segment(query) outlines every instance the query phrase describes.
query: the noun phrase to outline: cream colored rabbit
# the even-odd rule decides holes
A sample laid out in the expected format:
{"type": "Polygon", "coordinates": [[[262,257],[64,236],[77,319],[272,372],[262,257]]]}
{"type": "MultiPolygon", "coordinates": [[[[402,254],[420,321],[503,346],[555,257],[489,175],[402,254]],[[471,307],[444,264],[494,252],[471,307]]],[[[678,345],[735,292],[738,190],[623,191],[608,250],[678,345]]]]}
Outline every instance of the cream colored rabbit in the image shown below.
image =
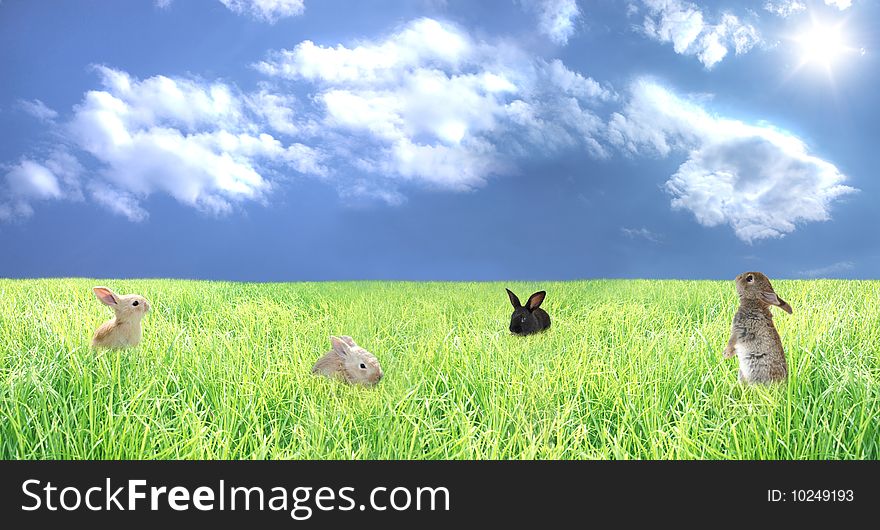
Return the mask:
{"type": "Polygon", "coordinates": [[[318,374],[333,378],[337,377],[349,383],[367,386],[375,385],[384,376],[378,360],[374,355],[356,344],[352,338],[348,336],[337,337],[331,336],[330,338],[332,349],[319,359],[315,364],[312,370],[312,374],[318,374]]]}
{"type": "Polygon", "coordinates": [[[91,343],[92,347],[110,349],[133,347],[139,344],[142,336],[141,321],[144,316],[150,309],[150,304],[145,298],[139,295],[118,295],[108,288],[99,286],[92,289],[101,302],[113,309],[115,317],[101,325],[95,333],[91,343]]]}
{"type": "Polygon", "coordinates": [[[787,378],[788,370],[781,339],[773,323],[769,306],[774,305],[792,314],[792,307],[776,294],[768,278],[760,272],[745,272],[735,278],[736,289],[740,299],[740,306],[734,317],[729,342],[723,353],[723,358],[739,357],[739,381],[746,383],[769,383],[783,381],[787,378]]]}

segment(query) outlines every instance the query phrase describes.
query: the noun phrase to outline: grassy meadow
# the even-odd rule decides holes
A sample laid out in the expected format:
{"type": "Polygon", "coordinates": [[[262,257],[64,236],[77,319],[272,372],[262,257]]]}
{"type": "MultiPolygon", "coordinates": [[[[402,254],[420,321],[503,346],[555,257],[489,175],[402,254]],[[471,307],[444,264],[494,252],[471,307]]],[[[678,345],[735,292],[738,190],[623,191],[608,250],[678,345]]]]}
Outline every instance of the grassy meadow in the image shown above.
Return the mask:
{"type": "Polygon", "coordinates": [[[878,459],[880,453],[880,281],[774,281],[775,290],[795,308],[792,316],[773,309],[789,362],[789,384],[745,389],[737,382],[737,362],[721,358],[737,303],[732,282],[613,280],[530,283],[427,283],[383,282],[252,284],[166,280],[71,280],[0,280],[0,458],[7,459],[611,459],[878,459]],[[91,294],[92,285],[145,295],[154,307],[144,320],[144,340],[137,349],[97,353],[88,348],[92,332],[112,313],[91,294]],[[329,348],[330,334],[348,334],[379,357],[386,375],[377,387],[364,389],[310,375],[311,364],[329,348]],[[506,331],[511,310],[503,287],[509,285],[524,300],[536,289],[548,290],[544,307],[554,320],[550,330],[537,336],[515,337],[506,331]]]}

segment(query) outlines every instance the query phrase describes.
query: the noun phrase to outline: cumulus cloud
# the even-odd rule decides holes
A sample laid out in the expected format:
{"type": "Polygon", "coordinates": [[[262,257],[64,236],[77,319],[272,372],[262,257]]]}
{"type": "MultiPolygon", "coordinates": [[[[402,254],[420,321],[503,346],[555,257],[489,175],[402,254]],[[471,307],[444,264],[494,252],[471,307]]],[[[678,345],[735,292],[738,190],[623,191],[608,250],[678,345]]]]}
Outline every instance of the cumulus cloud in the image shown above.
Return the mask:
{"type": "Polygon", "coordinates": [[[66,121],[52,126],[72,161],[87,160],[89,169],[53,188],[51,175],[60,178],[47,157],[32,155],[8,172],[0,197],[7,218],[39,201],[87,198],[137,222],[149,217],[143,201],[154,194],[166,195],[209,214],[225,214],[244,202],[265,202],[280,183],[296,173],[324,178],[352,203],[355,197],[398,204],[404,201],[402,186],[461,191],[482,187],[490,176],[516,172],[517,162],[536,153],[548,155],[563,149],[586,150],[598,157],[609,156],[607,143],[603,143],[604,121],[596,113],[599,107],[618,101],[614,90],[566,67],[560,60],[543,60],[508,42],[479,41],[455,25],[431,19],[416,19],[381,39],[329,46],[303,41],[293,49],[272,52],[255,68],[269,78],[249,93],[225,82],[157,75],[140,80],[121,70],[97,65],[101,86],[85,93],[66,121]],[[311,96],[300,101],[294,94],[305,91],[311,96]]]}
{"type": "Polygon", "coordinates": [[[680,0],[643,0],[647,13],[641,28],[647,36],[664,43],[671,43],[675,52],[679,54],[696,56],[706,68],[710,69],[726,57],[731,49],[738,55],[745,53],[762,41],[758,31],[753,25],[743,22],[736,16],[730,13],[723,13],[717,22],[707,21],[707,15],[695,4],[680,0]]]}
{"type": "Polygon", "coordinates": [[[41,121],[50,122],[54,120],[58,117],[58,112],[48,107],[39,99],[35,99],[33,100],[19,100],[18,103],[19,108],[41,121]]]}
{"type": "Polygon", "coordinates": [[[305,11],[304,0],[219,0],[229,9],[238,14],[247,14],[255,18],[266,22],[273,23],[282,18],[298,16],[305,11]]]}
{"type": "Polygon", "coordinates": [[[58,180],[50,170],[44,166],[31,160],[24,160],[6,174],[6,178],[9,188],[13,196],[39,199],[58,198],[61,193],[58,180]]]}
{"type": "Polygon", "coordinates": [[[792,15],[806,10],[806,6],[801,0],[767,0],[763,6],[764,10],[777,15],[781,17],[786,18],[792,15]]]}
{"type": "Polygon", "coordinates": [[[212,214],[225,214],[242,201],[261,201],[273,187],[275,178],[291,172],[315,175],[324,175],[319,152],[298,142],[283,142],[268,132],[296,133],[289,96],[274,96],[265,90],[252,94],[243,94],[233,87],[222,83],[160,76],[139,80],[122,71],[98,66],[102,89],[88,91],[81,102],[74,107],[72,118],[61,126],[58,134],[70,149],[56,152],[44,160],[24,160],[6,174],[6,188],[2,199],[7,213],[29,214],[33,202],[40,200],[82,198],[84,194],[113,211],[136,221],[145,219],[148,215],[140,202],[153,194],[167,194],[182,203],[212,214]],[[95,162],[85,181],[80,178],[84,172],[78,160],[82,152],[95,162]]]}
{"type": "Polygon", "coordinates": [[[581,15],[576,0],[521,0],[527,11],[538,15],[538,28],[540,33],[548,37],[557,44],[566,45],[569,39],[576,32],[576,24],[581,15]]]}
{"type": "Polygon", "coordinates": [[[642,79],[633,84],[630,98],[622,113],[614,113],[609,123],[608,133],[610,141],[626,152],[666,156],[674,152],[686,153],[687,158],[666,184],[674,208],[690,211],[704,226],[730,225],[739,239],[750,243],[765,238],[778,238],[794,231],[799,223],[830,220],[831,205],[835,200],[857,190],[843,184],[847,178],[834,165],[810,153],[806,143],[791,134],[765,123],[755,125],[711,114],[699,103],[680,96],[652,81],[642,79]]]}
{"type": "MultiPolygon", "coordinates": [[[[224,214],[246,202],[264,202],[280,184],[294,174],[318,176],[336,186],[341,197],[352,202],[364,199],[396,204],[404,202],[403,186],[462,191],[483,186],[491,176],[515,173],[519,161],[569,150],[586,151],[596,158],[609,157],[615,149],[629,154],[686,155],[684,162],[666,184],[674,208],[689,210],[704,226],[730,225],[740,239],[750,242],[791,233],[799,223],[829,219],[831,202],[855,190],[843,184],[846,178],[834,165],[813,155],[800,139],[766,124],[750,124],[713,115],[700,104],[644,79],[634,83],[622,109],[606,120],[598,116],[623,99],[609,87],[567,67],[562,61],[539,58],[509,41],[481,41],[455,24],[421,17],[378,39],[331,45],[303,41],[291,49],[272,51],[254,67],[269,79],[249,93],[225,82],[157,75],[140,80],[119,69],[96,67],[102,86],[85,94],[66,121],[52,125],[62,147],[41,156],[31,154],[0,170],[0,220],[27,217],[39,202],[88,199],[136,222],[149,217],[144,200],[158,193],[211,214],[224,214]],[[79,161],[88,160],[88,172],[79,161]]],[[[654,28],[674,42],[683,34],[681,53],[695,53],[708,65],[718,63],[730,47],[743,54],[754,40],[732,15],[722,16],[718,24],[704,24],[701,13],[675,1],[696,23],[692,38],[677,25],[662,22],[654,28]]],[[[621,228],[624,236],[655,241],[659,238],[645,228],[621,228]]]]}
{"type": "Polygon", "coordinates": [[[6,169],[5,174],[0,183],[0,221],[19,220],[29,217],[33,214],[33,204],[38,202],[56,200],[64,198],[75,199],[81,198],[79,179],[83,168],[76,159],[63,149],[56,149],[43,160],[37,160],[26,158],[6,169]]]}
{"type": "MultiPolygon", "coordinates": [[[[285,144],[262,130],[248,105],[248,98],[225,84],[156,76],[143,80],[134,79],[124,72],[98,66],[104,89],[89,91],[82,102],[76,106],[74,116],[67,128],[70,140],[102,164],[100,183],[90,187],[97,199],[107,205],[115,197],[122,197],[127,206],[113,209],[137,220],[145,217],[137,205],[139,199],[155,193],[166,193],[181,202],[211,213],[227,213],[237,201],[260,200],[273,185],[265,175],[274,167],[281,166],[303,173],[322,173],[317,151],[298,143],[285,144]]],[[[256,100],[266,99],[266,94],[258,94],[256,100]]]]}
{"type": "Polygon", "coordinates": [[[424,18],[414,20],[382,39],[347,45],[324,46],[305,40],[292,49],[273,52],[255,68],[272,77],[308,84],[318,105],[318,121],[324,130],[343,135],[351,151],[341,152],[338,161],[357,160],[357,168],[380,178],[389,177],[444,189],[463,190],[482,185],[490,175],[511,171],[511,160],[537,147],[552,150],[567,147],[585,147],[598,156],[607,155],[598,138],[604,122],[590,108],[617,98],[613,91],[592,79],[566,68],[561,61],[543,61],[510,44],[480,42],[453,24],[424,18]]]}
{"type": "Polygon", "coordinates": [[[287,135],[295,135],[303,131],[304,126],[309,125],[296,116],[294,109],[297,105],[296,98],[286,94],[279,94],[263,88],[257,92],[246,96],[246,102],[249,108],[273,130],[279,133],[287,135]]]}

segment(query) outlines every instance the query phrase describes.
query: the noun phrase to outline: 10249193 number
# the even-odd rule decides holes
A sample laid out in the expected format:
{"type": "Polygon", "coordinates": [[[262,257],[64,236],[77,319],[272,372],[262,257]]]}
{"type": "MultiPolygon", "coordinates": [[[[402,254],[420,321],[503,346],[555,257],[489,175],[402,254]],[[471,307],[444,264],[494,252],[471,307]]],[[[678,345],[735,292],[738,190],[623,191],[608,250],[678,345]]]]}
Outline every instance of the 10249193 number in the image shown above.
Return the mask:
{"type": "Polygon", "coordinates": [[[789,491],[790,499],[794,502],[851,502],[855,499],[853,490],[846,490],[842,489],[836,490],[829,490],[825,489],[821,490],[797,489],[789,491]]]}
{"type": "Polygon", "coordinates": [[[789,490],[771,489],[767,491],[767,502],[780,503],[793,502],[797,503],[816,502],[828,503],[847,502],[854,502],[854,490],[850,489],[795,489],[789,490]]]}

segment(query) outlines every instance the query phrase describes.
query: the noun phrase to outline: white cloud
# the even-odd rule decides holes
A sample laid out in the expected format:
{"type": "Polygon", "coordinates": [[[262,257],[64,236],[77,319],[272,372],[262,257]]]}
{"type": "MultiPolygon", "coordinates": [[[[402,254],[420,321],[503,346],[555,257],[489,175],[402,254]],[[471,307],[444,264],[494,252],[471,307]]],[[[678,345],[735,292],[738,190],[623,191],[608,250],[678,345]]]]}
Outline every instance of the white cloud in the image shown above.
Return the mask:
{"type": "Polygon", "coordinates": [[[661,239],[659,235],[643,227],[641,228],[637,228],[621,227],[621,233],[628,238],[633,239],[641,238],[653,243],[660,243],[661,239]]]}
{"type": "Polygon", "coordinates": [[[581,12],[577,5],[576,0],[522,0],[523,6],[530,12],[538,14],[538,28],[540,33],[548,37],[558,45],[567,45],[569,38],[576,32],[576,24],[581,16],[581,12]]]}
{"type": "Polygon", "coordinates": [[[852,0],[824,0],[825,4],[831,6],[837,7],[840,11],[850,8],[852,5],[852,0]]]}
{"type": "Polygon", "coordinates": [[[59,198],[61,194],[60,186],[58,180],[52,172],[44,166],[31,160],[24,160],[5,175],[11,195],[24,198],[45,199],[59,198]]]}
{"type": "Polygon", "coordinates": [[[39,99],[35,99],[33,100],[19,100],[18,103],[19,108],[41,121],[50,122],[58,117],[58,113],[54,110],[48,107],[39,99]]]}
{"type": "Polygon", "coordinates": [[[396,204],[403,202],[402,186],[463,191],[484,185],[490,176],[514,173],[518,162],[537,153],[548,155],[563,149],[586,150],[598,157],[610,156],[602,140],[604,122],[595,113],[598,107],[618,100],[613,90],[566,67],[561,61],[540,59],[508,42],[487,43],[474,38],[453,24],[418,18],[384,38],[351,46],[324,47],[305,40],[293,49],[272,53],[256,68],[272,79],[248,94],[227,83],[158,75],[143,79],[134,78],[124,71],[98,65],[102,87],[86,92],[69,120],[57,125],[55,134],[68,151],[67,165],[78,167],[75,178],[49,157],[29,155],[27,167],[12,174],[0,196],[5,213],[45,199],[89,199],[135,221],[149,217],[142,201],[158,193],[210,214],[225,214],[244,202],[264,202],[282,180],[293,173],[317,176],[333,182],[343,198],[361,197],[396,204]],[[62,183],[56,190],[35,165],[44,168],[62,183]],[[310,91],[310,97],[300,102],[293,89],[310,91]],[[77,158],[88,162],[88,172],[80,168],[77,158]]]}
{"type": "MultiPolygon", "coordinates": [[[[163,194],[208,213],[223,214],[248,201],[263,202],[291,172],[330,179],[344,199],[370,199],[398,205],[406,199],[399,189],[405,185],[460,191],[483,186],[491,176],[516,172],[518,162],[527,157],[547,156],[564,149],[585,150],[595,157],[610,157],[609,145],[631,154],[683,152],[688,157],[666,184],[674,207],[691,211],[704,226],[727,224],[746,242],[791,233],[799,223],[829,219],[831,202],[853,191],[835,166],[809,153],[802,140],[765,124],[752,125],[710,114],[699,104],[646,80],[635,82],[624,109],[605,121],[596,112],[621,99],[612,89],[566,67],[560,60],[544,60],[508,41],[482,42],[452,23],[423,18],[408,23],[382,38],[329,46],[303,41],[292,49],[273,52],[254,67],[272,80],[245,94],[227,83],[161,76],[137,79],[120,70],[97,66],[103,87],[87,92],[58,132],[64,147],[46,156],[29,156],[6,170],[0,188],[0,218],[24,218],[38,201],[87,198],[135,221],[149,217],[142,201],[154,194],[163,194]],[[308,91],[311,97],[303,101],[278,86],[308,91]],[[89,160],[87,173],[76,159],[89,160]]],[[[744,54],[758,36],[727,13],[715,25],[706,25],[698,10],[680,20],[697,19],[699,30],[691,37],[674,24],[661,31],[684,52],[697,54],[706,65],[716,64],[731,49],[744,54]]],[[[655,241],[657,237],[645,228],[621,228],[623,235],[655,241]]]]}
{"type": "Polygon", "coordinates": [[[273,130],[284,135],[294,135],[300,132],[304,124],[297,118],[294,111],[296,104],[296,99],[289,95],[274,93],[264,88],[257,92],[246,97],[248,107],[268,125],[273,130]]]}
{"type": "Polygon", "coordinates": [[[741,22],[734,14],[723,13],[717,23],[708,22],[705,15],[696,4],[680,0],[642,0],[648,12],[641,27],[646,35],[661,42],[671,43],[675,52],[679,54],[696,56],[706,68],[710,69],[725,58],[732,47],[736,55],[744,54],[762,41],[758,31],[753,25],[741,22]]]}
{"type": "Polygon", "coordinates": [[[220,0],[226,7],[235,13],[240,14],[247,14],[255,18],[266,22],[273,23],[282,18],[298,16],[305,11],[304,0],[220,0]]]}
{"type": "Polygon", "coordinates": [[[272,189],[275,181],[292,172],[322,176],[326,173],[317,150],[296,142],[285,143],[265,131],[270,129],[287,136],[298,131],[291,108],[293,102],[291,96],[276,96],[264,89],[254,94],[243,94],[223,83],[155,76],[142,80],[133,78],[125,72],[105,67],[97,67],[104,88],[87,92],[80,104],[74,106],[72,120],[62,125],[58,134],[66,148],[53,153],[42,161],[26,159],[6,174],[6,186],[0,197],[5,211],[30,212],[32,201],[51,199],[82,199],[84,189],[92,199],[133,220],[146,219],[147,213],[140,203],[152,194],[167,194],[180,202],[214,214],[224,214],[243,201],[261,201],[272,189]],[[85,172],[73,150],[87,153],[95,163],[84,182],[82,178],[85,172]]]}
{"type": "Polygon", "coordinates": [[[166,193],[182,203],[216,214],[229,212],[235,203],[245,200],[260,200],[273,187],[268,177],[273,167],[282,166],[303,173],[322,174],[317,152],[301,144],[287,145],[260,129],[255,117],[249,111],[248,102],[268,100],[276,104],[268,94],[262,93],[250,98],[221,83],[206,84],[198,81],[157,76],[140,81],[121,71],[99,67],[105,90],[90,91],[76,108],[74,116],[67,128],[70,140],[102,163],[100,186],[92,186],[90,191],[101,190],[95,198],[106,204],[114,197],[125,197],[126,206],[115,211],[136,212],[132,219],[144,218],[135,205],[138,199],[157,193],[166,193]]]}
{"type": "Polygon", "coordinates": [[[0,221],[20,220],[29,217],[33,214],[32,202],[51,200],[60,198],[62,194],[61,183],[54,173],[46,165],[31,159],[23,159],[17,165],[4,167],[5,174],[0,181],[0,221]]]}
{"type": "Polygon", "coordinates": [[[23,159],[16,165],[4,167],[5,174],[0,181],[0,221],[6,221],[27,218],[33,214],[33,204],[37,202],[62,199],[78,200],[82,197],[80,189],[80,176],[83,169],[77,160],[62,148],[57,148],[41,161],[28,158],[23,159]]]}
{"type": "Polygon", "coordinates": [[[806,6],[801,0],[767,0],[763,6],[764,10],[777,15],[781,17],[786,18],[792,15],[806,10],[806,6]]]}
{"type": "Polygon", "coordinates": [[[800,271],[797,274],[804,277],[813,278],[825,277],[837,275],[844,272],[852,270],[855,268],[855,264],[850,261],[840,261],[826,266],[800,271]]]}
{"type": "Polygon", "coordinates": [[[436,68],[440,70],[457,70],[462,63],[474,60],[476,44],[465,33],[450,25],[432,19],[422,18],[411,22],[381,42],[366,41],[357,46],[349,48],[340,44],[334,47],[324,47],[307,40],[300,43],[292,50],[283,50],[271,53],[268,60],[258,63],[257,69],[268,75],[333,84],[350,83],[364,85],[396,82],[405,70],[417,68],[436,68]]]}
{"type": "Polygon", "coordinates": [[[631,18],[639,14],[640,9],[638,5],[632,0],[628,0],[626,7],[626,14],[627,18],[631,18]]]}
{"type": "MultiPolygon", "coordinates": [[[[247,15],[259,20],[273,24],[283,18],[299,16],[303,14],[305,10],[304,0],[218,0],[231,11],[240,15],[247,15]]],[[[173,0],[155,0],[155,5],[159,8],[166,9],[172,4],[173,0]]]]}
{"type": "Polygon", "coordinates": [[[82,200],[81,183],[81,178],[85,170],[76,157],[70,153],[66,145],[53,150],[42,162],[49,171],[55,176],[61,187],[61,195],[67,199],[82,200]]]}
{"type": "Polygon", "coordinates": [[[339,190],[340,195],[350,206],[357,206],[365,203],[377,201],[392,206],[398,206],[405,203],[407,199],[404,195],[397,191],[374,186],[376,183],[362,179],[358,179],[348,183],[339,190]]]}
{"type": "Polygon", "coordinates": [[[95,201],[104,206],[112,212],[125,217],[132,221],[143,221],[149,217],[148,212],[140,205],[140,201],[132,194],[113,187],[109,187],[101,182],[94,182],[90,187],[91,196],[95,201]]]}
{"type": "Polygon", "coordinates": [[[461,191],[482,185],[490,175],[512,171],[511,159],[537,147],[549,150],[582,145],[600,156],[605,154],[597,138],[603,123],[589,107],[614,100],[614,92],[591,79],[567,69],[559,60],[549,62],[534,57],[511,44],[479,42],[455,25],[423,17],[407,24],[381,40],[359,42],[357,46],[323,46],[304,40],[293,49],[274,52],[255,67],[269,76],[311,84],[324,132],[345,136],[349,150],[339,153],[338,160],[343,164],[357,159],[357,169],[373,174],[377,179],[388,178],[461,191]]]}
{"type": "Polygon", "coordinates": [[[739,239],[747,242],[783,236],[794,231],[799,223],[829,220],[832,201],[857,190],[843,184],[847,178],[834,165],[810,153],[805,143],[791,134],[764,123],[756,125],[713,115],[696,102],[682,97],[649,80],[639,80],[633,84],[631,98],[622,113],[615,113],[609,123],[608,136],[612,143],[630,153],[654,153],[664,157],[675,151],[687,153],[687,159],[666,184],[674,208],[688,210],[705,226],[730,225],[739,239]]]}

